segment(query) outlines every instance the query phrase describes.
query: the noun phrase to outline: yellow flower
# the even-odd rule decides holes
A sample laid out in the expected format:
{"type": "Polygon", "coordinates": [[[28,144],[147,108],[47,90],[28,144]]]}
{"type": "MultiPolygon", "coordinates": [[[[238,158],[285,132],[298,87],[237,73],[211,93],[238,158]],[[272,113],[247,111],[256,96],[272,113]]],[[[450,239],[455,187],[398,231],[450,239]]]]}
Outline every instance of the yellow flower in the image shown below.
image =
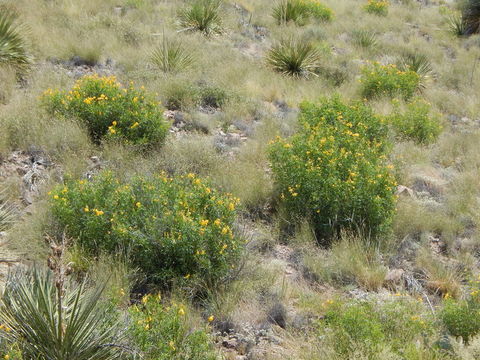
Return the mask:
{"type": "Polygon", "coordinates": [[[172,341],[169,342],[169,346],[172,350],[176,350],[175,346],[173,345],[176,344],[172,341]]]}
{"type": "Polygon", "coordinates": [[[55,199],[59,199],[59,197],[56,193],[53,197],[55,199]]]}
{"type": "Polygon", "coordinates": [[[181,308],[178,310],[178,314],[182,316],[186,315],[185,314],[185,312],[183,308],[181,308]]]}
{"type": "Polygon", "coordinates": [[[135,122],[132,126],[129,127],[132,129],[133,129],[137,127],[138,125],[139,127],[139,122],[135,122]]]}
{"type": "Polygon", "coordinates": [[[89,212],[90,210],[88,206],[89,205],[85,206],[84,211],[85,212],[89,212]]]}
{"type": "Polygon", "coordinates": [[[231,229],[227,226],[223,227],[221,232],[223,235],[227,234],[230,230],[231,229]]]}
{"type": "Polygon", "coordinates": [[[104,214],[104,212],[100,210],[96,209],[92,210],[94,211],[96,216],[100,216],[104,214]]]}
{"type": "Polygon", "coordinates": [[[189,279],[191,275],[190,274],[186,274],[184,277],[185,279],[189,279]]]}
{"type": "Polygon", "coordinates": [[[115,134],[116,132],[116,131],[113,127],[109,127],[108,129],[111,134],[115,134]]]}
{"type": "Polygon", "coordinates": [[[150,329],[150,325],[147,323],[144,327],[144,329],[148,331],[150,329]]]}
{"type": "Polygon", "coordinates": [[[235,205],[233,203],[229,203],[228,208],[230,211],[236,210],[235,209],[235,205]]]}
{"type": "Polygon", "coordinates": [[[112,124],[114,126],[118,125],[117,124],[117,121],[113,121],[112,124]]]}
{"type": "Polygon", "coordinates": [[[11,359],[10,358],[10,357],[7,353],[4,357],[5,360],[11,359]]]}
{"type": "Polygon", "coordinates": [[[195,174],[194,173],[190,173],[186,176],[189,178],[194,178],[195,176],[195,174]]]}
{"type": "Polygon", "coordinates": [[[216,219],[214,222],[214,223],[216,226],[220,226],[221,222],[221,220],[220,219],[216,219]]]}
{"type": "Polygon", "coordinates": [[[208,321],[210,322],[214,321],[214,316],[212,315],[208,317],[208,321]]]}
{"type": "Polygon", "coordinates": [[[209,222],[209,220],[205,219],[203,220],[201,220],[200,223],[201,226],[207,226],[209,222]]]}
{"type": "Polygon", "coordinates": [[[138,208],[142,207],[141,206],[141,203],[140,202],[136,202],[135,206],[138,208]]]}

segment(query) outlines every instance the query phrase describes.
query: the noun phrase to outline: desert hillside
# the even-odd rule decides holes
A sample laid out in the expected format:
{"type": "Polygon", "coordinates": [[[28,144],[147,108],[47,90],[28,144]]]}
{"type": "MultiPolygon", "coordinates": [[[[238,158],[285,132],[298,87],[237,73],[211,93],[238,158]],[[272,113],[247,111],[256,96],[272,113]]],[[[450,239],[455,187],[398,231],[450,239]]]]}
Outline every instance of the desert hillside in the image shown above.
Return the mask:
{"type": "Polygon", "coordinates": [[[134,360],[233,360],[320,359],[393,360],[480,359],[480,0],[0,0],[0,358],[14,360],[134,360]]]}

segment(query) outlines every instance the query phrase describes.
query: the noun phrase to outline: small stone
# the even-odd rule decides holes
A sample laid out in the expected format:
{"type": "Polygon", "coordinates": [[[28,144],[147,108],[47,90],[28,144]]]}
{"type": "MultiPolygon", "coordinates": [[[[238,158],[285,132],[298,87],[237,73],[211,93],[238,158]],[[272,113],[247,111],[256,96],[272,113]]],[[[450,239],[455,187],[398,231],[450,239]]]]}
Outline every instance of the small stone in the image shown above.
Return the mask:
{"type": "Polygon", "coordinates": [[[402,185],[398,185],[397,189],[395,194],[399,196],[404,195],[402,196],[414,197],[414,192],[412,189],[402,185]]]}

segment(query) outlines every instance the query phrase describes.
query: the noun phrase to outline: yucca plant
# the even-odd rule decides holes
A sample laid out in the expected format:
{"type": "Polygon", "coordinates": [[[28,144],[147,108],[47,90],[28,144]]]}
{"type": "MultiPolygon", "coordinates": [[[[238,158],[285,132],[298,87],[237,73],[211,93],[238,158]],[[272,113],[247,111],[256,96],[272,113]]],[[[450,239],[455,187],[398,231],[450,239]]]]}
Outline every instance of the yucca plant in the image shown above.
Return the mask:
{"type": "Polygon", "coordinates": [[[9,275],[3,296],[0,301],[0,321],[2,325],[0,336],[8,342],[18,344],[25,359],[52,360],[109,360],[121,358],[122,352],[116,344],[120,339],[113,313],[99,302],[104,287],[98,287],[92,290],[86,290],[86,282],[79,284],[65,277],[69,271],[68,266],[63,266],[62,259],[65,244],[59,245],[51,243],[52,255],[49,259],[50,270],[35,268],[28,270],[20,270],[9,275]]]}
{"type": "Polygon", "coordinates": [[[176,40],[170,40],[164,36],[162,44],[155,49],[152,53],[150,60],[155,67],[165,73],[181,71],[191,66],[193,62],[193,57],[187,49],[182,44],[182,43],[176,40]]]}
{"type": "Polygon", "coordinates": [[[464,35],[470,35],[480,33],[480,0],[468,0],[465,4],[463,9],[462,16],[462,21],[465,27],[464,35]]]}
{"type": "Polygon", "coordinates": [[[8,229],[14,221],[15,217],[15,210],[13,206],[4,200],[4,191],[0,190],[0,231],[4,231],[8,229]]]}
{"type": "Polygon", "coordinates": [[[454,15],[451,15],[447,18],[449,29],[451,33],[457,36],[462,36],[466,35],[467,27],[467,26],[462,15],[456,14],[452,14],[454,15]]]}
{"type": "Polygon", "coordinates": [[[8,11],[0,13],[0,65],[6,65],[14,67],[18,69],[24,69],[31,63],[30,58],[27,53],[25,41],[21,34],[21,30],[22,26],[16,23],[14,14],[8,11]]]}
{"type": "Polygon", "coordinates": [[[180,11],[179,18],[181,27],[185,30],[197,31],[201,32],[207,36],[223,33],[221,7],[224,0],[194,0],[194,2],[188,7],[180,11]]]}
{"type": "Polygon", "coordinates": [[[312,75],[317,76],[315,72],[318,68],[321,60],[321,53],[312,43],[301,40],[288,39],[290,40],[284,40],[272,47],[269,51],[266,58],[267,62],[274,70],[283,74],[295,77],[308,77],[312,75]]]}
{"type": "Polygon", "coordinates": [[[397,65],[400,70],[405,71],[411,70],[415,72],[420,76],[419,88],[425,88],[426,82],[430,80],[432,76],[433,72],[432,66],[427,56],[423,54],[415,52],[416,53],[407,53],[402,56],[399,61],[397,65]]]}

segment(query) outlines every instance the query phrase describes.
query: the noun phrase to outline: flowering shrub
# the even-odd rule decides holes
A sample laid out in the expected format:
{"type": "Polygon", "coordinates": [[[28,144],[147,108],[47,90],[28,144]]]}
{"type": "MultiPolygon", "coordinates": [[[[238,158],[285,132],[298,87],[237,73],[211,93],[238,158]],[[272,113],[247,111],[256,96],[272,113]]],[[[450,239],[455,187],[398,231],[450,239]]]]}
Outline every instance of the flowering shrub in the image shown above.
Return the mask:
{"type": "Polygon", "coordinates": [[[312,18],[325,21],[330,21],[333,17],[333,11],[318,0],[301,0],[301,4],[305,10],[312,18]]]}
{"type": "Polygon", "coordinates": [[[212,189],[193,174],[174,178],[161,175],[149,178],[135,178],[127,182],[121,182],[110,172],[104,172],[95,177],[92,181],[67,181],[65,185],[54,190],[51,194],[52,211],[55,218],[86,252],[96,255],[100,252],[115,253],[119,251],[125,251],[132,263],[140,269],[154,282],[169,282],[175,278],[186,280],[198,278],[211,283],[227,274],[242,248],[232,231],[236,206],[239,200],[229,195],[224,195],[212,189]]]}
{"type": "Polygon", "coordinates": [[[366,12],[378,15],[385,16],[388,14],[389,2],[385,0],[369,0],[367,4],[364,7],[364,8],[366,12]]]}
{"type": "Polygon", "coordinates": [[[129,312],[132,319],[130,330],[133,341],[141,352],[144,360],[182,360],[186,359],[193,360],[213,360],[217,359],[208,335],[205,330],[191,330],[188,321],[188,313],[186,308],[181,305],[175,303],[168,305],[163,304],[159,295],[145,295],[142,300],[142,306],[135,305],[131,307],[129,312]]]}
{"type": "Polygon", "coordinates": [[[380,96],[399,96],[405,99],[408,99],[412,97],[418,89],[420,81],[420,76],[415,72],[411,70],[399,70],[395,64],[382,65],[377,62],[375,62],[367,66],[362,69],[362,94],[364,98],[370,98],[380,96]]]}
{"type": "Polygon", "coordinates": [[[449,334],[455,337],[461,337],[464,342],[468,343],[470,338],[480,333],[480,281],[478,280],[472,282],[469,296],[466,299],[462,300],[453,299],[448,293],[445,295],[444,306],[440,315],[442,321],[449,334]]]}
{"type": "Polygon", "coordinates": [[[299,120],[301,127],[300,132],[289,139],[277,138],[270,147],[269,155],[275,181],[281,193],[281,198],[290,214],[299,216],[306,215],[311,221],[320,239],[324,241],[333,235],[338,235],[341,229],[365,232],[375,236],[389,225],[393,214],[395,203],[394,189],[395,182],[386,160],[388,145],[386,139],[388,130],[383,121],[377,118],[365,104],[344,105],[338,97],[331,100],[325,100],[319,105],[311,103],[302,104],[299,120]]]}
{"type": "Polygon", "coordinates": [[[389,120],[400,137],[411,139],[420,144],[428,144],[434,142],[438,137],[442,131],[442,127],[437,117],[430,115],[431,106],[425,100],[417,99],[414,101],[406,105],[406,110],[402,113],[398,101],[394,100],[394,112],[389,118],[389,120]]]}
{"type": "Polygon", "coordinates": [[[125,142],[138,145],[151,145],[160,144],[164,141],[169,127],[163,116],[162,110],[158,105],[143,89],[139,90],[135,89],[132,84],[126,88],[116,81],[115,77],[100,77],[96,75],[84,77],[77,81],[72,90],[68,92],[62,92],[49,89],[43,94],[43,103],[51,113],[69,117],[75,117],[81,120],[86,125],[93,140],[99,143],[103,138],[119,139],[125,142]]]}

